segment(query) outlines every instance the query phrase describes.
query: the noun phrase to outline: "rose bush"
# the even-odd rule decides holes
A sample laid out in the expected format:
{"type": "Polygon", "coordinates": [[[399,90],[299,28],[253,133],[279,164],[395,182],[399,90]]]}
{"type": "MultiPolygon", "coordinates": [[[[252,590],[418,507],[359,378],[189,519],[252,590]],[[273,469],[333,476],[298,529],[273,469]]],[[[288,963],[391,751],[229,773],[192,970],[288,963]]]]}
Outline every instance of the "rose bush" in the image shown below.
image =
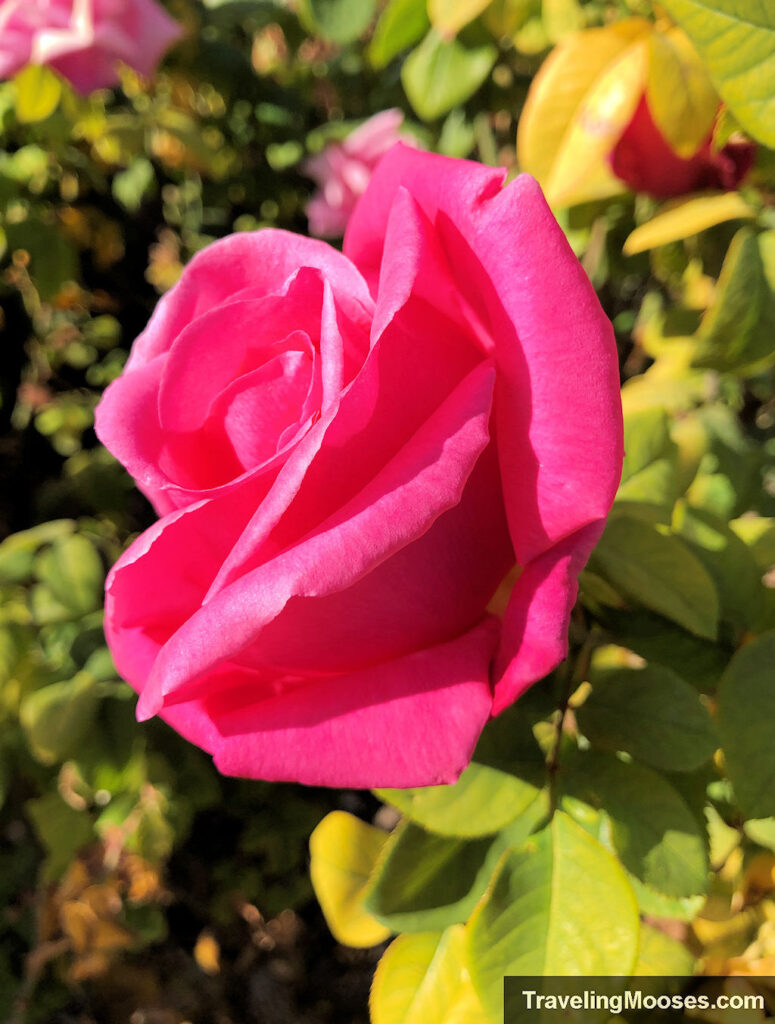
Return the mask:
{"type": "Polygon", "coordinates": [[[153,0],[0,0],[0,79],[12,76],[27,64],[48,65],[67,79],[83,95],[95,89],[112,86],[118,82],[117,64],[120,60],[145,76],[152,74],[162,55],[182,34],[180,26],[153,0]]]}
{"type": "Polygon", "coordinates": [[[343,254],[321,242],[270,229],[228,237],[199,253],[163,299],[97,411],[97,434],[133,475],[162,518],[132,544],[110,573],[106,589],[106,632],[119,670],[140,694],[138,717],[159,715],[210,754],[227,774],[328,785],[410,786],[453,781],[468,762],[483,725],[564,657],[577,574],[599,536],[619,480],[622,461],[621,411],[613,334],[588,280],[533,180],[524,175],[503,189],[503,171],[397,146],[382,160],[349,225],[343,254]],[[516,561],[520,570],[503,621],[486,611],[489,600],[516,561]]]}
{"type": "Polygon", "coordinates": [[[317,155],[308,160],[304,166],[305,174],[317,182],[319,188],[306,207],[311,234],[321,237],[337,237],[343,235],[350,217],[360,196],[364,193],[380,159],[401,137],[400,130],[403,120],[402,111],[395,109],[382,111],[368,119],[341,142],[330,143],[317,155]]]}

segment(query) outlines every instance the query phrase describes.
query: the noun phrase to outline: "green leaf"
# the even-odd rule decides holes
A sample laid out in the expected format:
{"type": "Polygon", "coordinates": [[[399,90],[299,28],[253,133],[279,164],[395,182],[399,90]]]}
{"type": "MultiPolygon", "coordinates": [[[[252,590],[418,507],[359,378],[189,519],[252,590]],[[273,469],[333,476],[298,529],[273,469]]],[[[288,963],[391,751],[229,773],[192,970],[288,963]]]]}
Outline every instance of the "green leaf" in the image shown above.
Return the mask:
{"type": "Polygon", "coordinates": [[[73,533],[75,526],[73,520],[64,519],[47,522],[38,526],[8,536],[0,544],[0,582],[23,582],[32,574],[35,553],[43,545],[73,533]]]}
{"type": "Polygon", "coordinates": [[[661,931],[644,924],[641,928],[639,953],[633,974],[639,977],[650,976],[662,978],[691,976],[694,972],[694,958],[684,945],[661,931]]]}
{"type": "Polygon", "coordinates": [[[579,728],[595,747],[610,751],[623,751],[655,768],[674,771],[691,771],[710,759],[718,745],[712,721],[694,688],[667,667],[653,665],[638,669],[622,669],[608,673],[594,684],[590,696],[576,711],[579,728]]]}
{"type": "Polygon", "coordinates": [[[94,838],[94,834],[91,817],[86,813],[74,810],[71,806],[64,802],[58,792],[49,792],[45,796],[26,802],[25,809],[47,854],[42,879],[47,882],[55,880],[62,875],[77,852],[94,838]]]}
{"type": "Polygon", "coordinates": [[[735,654],[719,686],[717,698],[717,722],[727,769],[739,805],[747,818],[765,818],[775,815],[775,744],[773,740],[773,724],[775,720],[775,686],[773,680],[775,661],[775,631],[771,631],[746,644],[735,654]]]}
{"type": "Polygon", "coordinates": [[[472,762],[454,785],[429,787],[414,789],[387,789],[375,791],[377,796],[396,807],[409,818],[429,831],[447,836],[471,838],[494,834],[516,819],[537,799],[539,792],[537,787],[508,773],[472,762]]]}
{"type": "Polygon", "coordinates": [[[633,517],[618,515],[610,520],[589,563],[590,570],[602,576],[625,597],[672,620],[698,636],[715,639],[719,612],[717,594],[713,581],[702,564],[680,539],[670,534],[662,533],[649,524],[633,517]]]}
{"type": "Polygon", "coordinates": [[[84,671],[71,679],[52,683],[33,692],[26,697],[20,706],[20,719],[32,752],[37,759],[46,764],[53,764],[75,754],[81,742],[93,727],[100,701],[99,693],[92,676],[84,671]]]}
{"type": "Polygon", "coordinates": [[[19,122],[28,124],[45,120],[57,109],[62,93],[62,85],[60,80],[48,67],[29,64],[17,74],[14,80],[16,116],[19,122]]]}
{"type": "Polygon", "coordinates": [[[388,837],[386,833],[345,812],[333,811],[322,820],[310,836],[310,875],[315,893],[332,934],[339,942],[355,947],[368,947],[378,944],[389,936],[390,930],[372,918],[362,906],[363,892],[373,869],[388,837]]]}
{"type": "Polygon", "coordinates": [[[402,51],[417,42],[425,33],[429,26],[429,22],[425,0],[390,0],[380,16],[368,50],[369,59],[373,67],[378,70],[382,69],[402,51]]]}
{"type": "Polygon", "coordinates": [[[775,147],[775,21],[775,9],[768,0],[663,0],[664,7],[683,28],[698,50],[719,92],[741,124],[751,135],[770,147],[775,147]]]}
{"type": "Polygon", "coordinates": [[[616,498],[618,504],[638,503],[653,506],[659,521],[669,521],[669,516],[677,496],[677,489],[675,468],[677,449],[670,437],[667,416],[660,407],[629,412],[624,419],[625,456],[621,483],[616,498]]]}
{"type": "Polygon", "coordinates": [[[112,192],[115,199],[130,213],[136,213],[140,208],[145,198],[151,194],[156,185],[155,171],[151,162],[145,156],[139,156],[134,159],[128,167],[115,175],[112,182],[112,192]]]}
{"type": "Polygon", "coordinates": [[[441,836],[428,832],[406,820],[390,836],[365,892],[363,904],[366,910],[393,931],[424,931],[442,929],[452,924],[465,922],[485,891],[500,858],[507,848],[521,845],[538,823],[546,817],[548,803],[544,800],[535,800],[519,817],[496,836],[470,840],[441,836]]]}
{"type": "Polygon", "coordinates": [[[57,601],[77,615],[82,615],[101,607],[104,572],[100,558],[95,548],[86,537],[77,534],[59,539],[37,557],[35,566],[36,576],[51,592],[57,601]]]}
{"type": "Polygon", "coordinates": [[[297,8],[301,21],[310,32],[341,45],[354,42],[365,32],[372,20],[376,7],[376,0],[298,0],[297,8]]]}
{"type": "Polygon", "coordinates": [[[412,107],[423,120],[430,121],[442,116],[454,107],[468,99],[486,80],[497,58],[498,50],[490,41],[470,46],[457,39],[446,41],[432,28],[422,42],[405,60],[401,74],[402,83],[412,107]]]}
{"type": "Polygon", "coordinates": [[[724,260],[714,300],[704,316],[696,336],[699,343],[694,365],[747,375],[768,367],[775,356],[775,229],[756,235],[751,228],[741,228],[734,237],[724,260]]]}
{"type": "MultiPolygon", "coordinates": [[[[582,801],[603,815],[596,834],[607,838],[626,869],[640,882],[654,891],[673,898],[703,894],[707,887],[708,861],[704,830],[682,797],[667,780],[649,768],[634,762],[628,763],[610,755],[588,753],[578,756],[571,761],[563,781],[564,793],[575,801],[582,801]]],[[[562,806],[576,817],[579,811],[573,802],[567,805],[562,806]]]]}
{"type": "Polygon", "coordinates": [[[754,629],[759,621],[764,594],[760,572],[751,553],[744,543],[722,520],[705,511],[691,508],[683,502],[678,502],[672,526],[689,545],[714,580],[721,604],[720,617],[737,626],[746,629],[754,629]]]}
{"type": "Polygon", "coordinates": [[[456,924],[440,934],[435,932],[400,936],[391,944],[378,965],[371,990],[370,1007],[372,1024],[498,1024],[494,1018],[485,1013],[473,989],[465,959],[465,928],[456,924]]]}
{"type": "Polygon", "coordinates": [[[364,896],[364,908],[393,931],[407,931],[418,932],[442,929],[452,924],[464,922],[483,893],[502,851],[496,850],[494,861],[491,854],[496,841],[490,837],[471,841],[441,836],[427,832],[411,822],[405,821],[392,834],[364,896]]]}
{"type": "Polygon", "coordinates": [[[493,885],[469,922],[468,960],[474,985],[486,1009],[494,1015],[502,1013],[503,975],[629,975],[637,960],[639,921],[635,896],[624,872],[611,853],[562,812],[557,812],[546,829],[530,838],[521,849],[506,853],[493,885]]]}

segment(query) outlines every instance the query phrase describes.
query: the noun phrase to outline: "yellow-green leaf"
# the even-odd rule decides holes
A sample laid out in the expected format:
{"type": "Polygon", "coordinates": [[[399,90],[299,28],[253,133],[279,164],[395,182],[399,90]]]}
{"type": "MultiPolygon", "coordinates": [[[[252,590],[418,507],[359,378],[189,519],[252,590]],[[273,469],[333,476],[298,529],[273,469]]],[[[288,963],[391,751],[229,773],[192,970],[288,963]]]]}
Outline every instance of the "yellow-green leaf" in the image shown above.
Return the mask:
{"type": "Polygon", "coordinates": [[[518,125],[517,156],[521,169],[537,177],[551,202],[564,204],[613,194],[623,189],[601,158],[613,144],[618,131],[626,122],[620,123],[622,116],[630,117],[645,82],[648,56],[642,42],[651,30],[649,23],[641,19],[628,19],[614,25],[569,35],[552,51],[533,81],[518,125]],[[596,141],[587,152],[590,132],[596,131],[605,110],[597,110],[606,98],[601,94],[595,99],[595,90],[600,88],[601,78],[616,122],[604,118],[604,142],[596,141]],[[619,60],[625,77],[618,81],[618,69],[611,77],[610,68],[619,69],[619,60]],[[635,61],[630,60],[630,49],[637,46],[635,61]],[[573,166],[581,158],[584,166],[573,166]]]}
{"type": "Polygon", "coordinates": [[[355,947],[369,947],[384,941],[391,932],[367,913],[362,906],[363,891],[388,836],[382,831],[345,812],[334,810],[323,819],[310,836],[310,874],[314,890],[331,932],[339,942],[355,947]]]}
{"type": "Polygon", "coordinates": [[[413,789],[388,789],[376,791],[377,795],[395,806],[411,819],[430,831],[443,835],[459,837],[475,837],[494,834],[521,815],[538,797],[539,791],[536,786],[511,774],[482,764],[471,763],[454,785],[428,787],[413,789]]]}
{"type": "Polygon", "coordinates": [[[691,43],[680,29],[674,28],[666,32],[655,31],[649,38],[649,64],[646,94],[650,113],[662,135],[679,155],[687,158],[694,154],[709,135],[719,106],[719,97],[705,69],[691,43]]]}
{"type": "Polygon", "coordinates": [[[432,26],[442,35],[448,37],[454,35],[466,25],[472,21],[488,7],[490,0],[428,0],[428,12],[432,26]]]}
{"type": "Polygon", "coordinates": [[[16,116],[21,123],[35,123],[46,119],[57,109],[62,93],[61,80],[46,66],[28,65],[14,78],[16,116]]]}
{"type": "Polygon", "coordinates": [[[401,936],[394,941],[383,956],[377,968],[371,992],[370,1005],[372,1024],[496,1024],[496,1018],[486,1014],[474,991],[465,961],[465,927],[455,924],[441,933],[423,933],[401,936]]]}
{"type": "Polygon", "coordinates": [[[636,897],[620,863],[598,842],[563,812],[557,812],[545,830],[531,837],[521,848],[505,855],[496,880],[467,925],[469,963],[474,986],[486,1009],[494,1015],[502,1012],[502,980],[505,974],[539,976],[588,975],[630,975],[636,961],[639,937],[639,918],[636,897]]]}
{"type": "Polygon", "coordinates": [[[635,229],[626,240],[623,249],[624,254],[629,256],[693,236],[714,226],[731,220],[753,218],[757,213],[736,191],[726,193],[702,195],[679,200],[665,207],[655,216],[635,229]]]}
{"type": "Polygon", "coordinates": [[[698,50],[719,92],[743,127],[758,140],[771,147],[775,146],[775,5],[769,0],[661,0],[664,7],[683,28],[698,50]]]}

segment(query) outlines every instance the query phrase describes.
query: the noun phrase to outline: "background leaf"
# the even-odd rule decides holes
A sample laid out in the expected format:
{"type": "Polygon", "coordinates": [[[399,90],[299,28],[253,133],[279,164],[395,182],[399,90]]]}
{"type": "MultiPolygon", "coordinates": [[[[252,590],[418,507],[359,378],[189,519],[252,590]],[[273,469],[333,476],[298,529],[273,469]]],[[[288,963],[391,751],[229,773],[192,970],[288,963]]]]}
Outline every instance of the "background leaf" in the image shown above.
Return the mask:
{"type": "Polygon", "coordinates": [[[775,51],[775,9],[765,0],[664,0],[664,7],[686,32],[701,55],[719,92],[741,124],[751,135],[769,146],[775,146],[775,66],[771,57],[775,51]]]}

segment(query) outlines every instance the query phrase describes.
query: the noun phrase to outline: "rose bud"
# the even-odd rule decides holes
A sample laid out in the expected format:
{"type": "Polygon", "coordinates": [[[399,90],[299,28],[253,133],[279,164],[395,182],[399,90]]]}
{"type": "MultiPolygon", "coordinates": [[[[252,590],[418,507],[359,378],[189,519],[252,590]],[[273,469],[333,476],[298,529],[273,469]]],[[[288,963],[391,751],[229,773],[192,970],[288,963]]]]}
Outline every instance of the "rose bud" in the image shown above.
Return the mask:
{"type": "Polygon", "coordinates": [[[680,29],[631,17],[610,25],[570,34],[551,52],[533,81],[518,125],[517,156],[522,169],[537,176],[553,206],[567,206],[613,195],[627,188],[662,199],[704,189],[737,189],[754,162],[755,145],[747,141],[731,141],[719,148],[714,144],[714,131],[721,108],[718,94],[690,41],[680,29]]]}
{"type": "Polygon", "coordinates": [[[609,321],[534,180],[523,175],[503,188],[506,172],[397,145],[383,158],[349,223],[343,254],[323,242],[271,229],[229,236],[198,253],[162,300],[133,349],[124,374],[109,387],[97,411],[97,434],[132,474],[161,517],[119,558],[106,583],[106,634],[119,670],[139,693],[138,717],[160,715],[188,739],[210,752],[222,773],[336,786],[414,786],[453,782],[468,763],[483,725],[564,658],[578,575],[601,532],[622,472],[622,425],[616,350],[609,321]],[[517,580],[502,620],[487,611],[489,601],[515,563],[517,580]]]}

